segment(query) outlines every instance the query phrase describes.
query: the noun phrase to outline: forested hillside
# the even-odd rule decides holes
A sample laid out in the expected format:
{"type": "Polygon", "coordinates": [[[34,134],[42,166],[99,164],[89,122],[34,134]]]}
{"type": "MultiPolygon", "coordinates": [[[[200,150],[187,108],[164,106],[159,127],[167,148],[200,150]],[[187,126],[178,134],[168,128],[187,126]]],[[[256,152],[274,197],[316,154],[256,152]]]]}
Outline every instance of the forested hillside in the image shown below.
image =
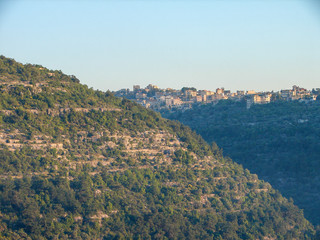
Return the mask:
{"type": "Polygon", "coordinates": [[[95,91],[80,83],[76,77],[66,75],[59,71],[52,71],[38,65],[23,65],[1,55],[0,63],[0,239],[309,239],[316,238],[314,228],[304,217],[301,211],[268,184],[222,155],[218,147],[211,148],[202,138],[180,123],[164,119],[157,113],[150,111],[127,100],[114,97],[108,92],[95,91]]]}
{"type": "Polygon", "coordinates": [[[178,112],[163,114],[167,117],[178,120],[189,126],[201,135],[207,142],[216,142],[218,146],[223,148],[224,154],[231,157],[235,161],[267,181],[288,198],[292,197],[295,203],[304,210],[305,216],[316,225],[320,224],[320,110],[320,100],[312,103],[286,102],[281,101],[264,105],[254,105],[247,110],[244,102],[221,101],[216,105],[197,106],[190,110],[183,112],[178,112]]]}

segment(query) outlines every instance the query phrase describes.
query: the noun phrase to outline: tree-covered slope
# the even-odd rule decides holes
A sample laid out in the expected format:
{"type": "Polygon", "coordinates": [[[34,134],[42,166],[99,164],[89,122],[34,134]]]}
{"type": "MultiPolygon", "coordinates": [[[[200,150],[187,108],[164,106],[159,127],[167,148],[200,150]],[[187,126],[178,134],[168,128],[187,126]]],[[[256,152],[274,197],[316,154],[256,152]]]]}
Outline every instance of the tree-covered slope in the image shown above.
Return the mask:
{"type": "Polygon", "coordinates": [[[320,102],[307,103],[293,102],[277,102],[264,105],[255,105],[247,110],[244,103],[239,103],[225,101],[213,106],[199,106],[185,112],[176,112],[165,116],[178,120],[194,129],[205,139],[209,142],[215,142],[223,149],[224,153],[228,155],[234,160],[250,170],[279,190],[284,196],[293,198],[295,203],[304,210],[306,217],[315,224],[320,225],[320,131],[320,102]]]}
{"type": "Polygon", "coordinates": [[[219,150],[210,148],[203,139],[179,123],[164,119],[157,113],[145,109],[132,102],[114,97],[109,93],[95,91],[80,83],[75,77],[65,75],[59,71],[51,71],[39,65],[23,65],[2,56],[0,60],[0,227],[0,239],[311,239],[314,235],[313,227],[303,216],[302,212],[268,184],[222,155],[219,150]]]}

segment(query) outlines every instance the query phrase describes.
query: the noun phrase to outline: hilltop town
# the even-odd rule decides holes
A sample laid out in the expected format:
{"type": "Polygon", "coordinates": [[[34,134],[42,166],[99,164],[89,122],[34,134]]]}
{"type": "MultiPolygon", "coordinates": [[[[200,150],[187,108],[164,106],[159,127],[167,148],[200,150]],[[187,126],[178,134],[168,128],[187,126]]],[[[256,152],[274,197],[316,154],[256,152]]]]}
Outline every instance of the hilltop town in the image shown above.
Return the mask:
{"type": "Polygon", "coordinates": [[[162,109],[180,109],[185,110],[191,108],[193,104],[216,104],[218,101],[227,99],[235,101],[246,101],[247,108],[250,108],[254,104],[266,104],[278,100],[292,101],[296,100],[304,102],[310,102],[320,99],[320,88],[309,90],[295,85],[290,89],[281,90],[276,92],[256,92],[253,90],[246,90],[248,91],[239,90],[235,92],[232,92],[223,88],[217,88],[216,91],[202,90],[198,90],[192,87],[184,87],[180,90],[172,89],[171,88],[161,89],[157,86],[150,84],[146,87],[142,88],[138,85],[134,85],[132,91],[129,89],[124,89],[114,92],[115,95],[119,97],[124,97],[133,100],[147,108],[150,108],[158,111],[162,109]]]}

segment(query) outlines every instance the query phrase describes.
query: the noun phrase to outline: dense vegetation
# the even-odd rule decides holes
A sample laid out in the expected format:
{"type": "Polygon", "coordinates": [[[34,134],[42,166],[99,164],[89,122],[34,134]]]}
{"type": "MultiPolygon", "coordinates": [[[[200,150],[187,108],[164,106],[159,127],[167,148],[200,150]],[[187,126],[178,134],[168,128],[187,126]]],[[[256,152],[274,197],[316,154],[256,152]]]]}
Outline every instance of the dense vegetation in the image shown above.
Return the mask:
{"type": "Polygon", "coordinates": [[[316,237],[313,227],[304,217],[301,211],[268,184],[222,155],[221,151],[216,147],[209,147],[202,138],[180,123],[161,118],[160,114],[145,109],[132,102],[114,97],[108,92],[95,91],[82,84],[73,76],[64,75],[61,71],[51,71],[38,65],[23,65],[2,56],[0,60],[0,189],[0,239],[264,239],[268,238],[287,239],[311,239],[316,237]]]}
{"type": "Polygon", "coordinates": [[[178,120],[194,129],[208,142],[215,142],[222,148],[224,153],[253,172],[279,190],[285,197],[292,197],[295,203],[304,210],[306,217],[315,224],[320,224],[320,154],[320,100],[312,103],[301,103],[297,101],[290,102],[280,101],[264,105],[254,105],[247,110],[244,102],[221,101],[216,105],[199,105],[188,111],[165,114],[169,118],[178,120]]]}

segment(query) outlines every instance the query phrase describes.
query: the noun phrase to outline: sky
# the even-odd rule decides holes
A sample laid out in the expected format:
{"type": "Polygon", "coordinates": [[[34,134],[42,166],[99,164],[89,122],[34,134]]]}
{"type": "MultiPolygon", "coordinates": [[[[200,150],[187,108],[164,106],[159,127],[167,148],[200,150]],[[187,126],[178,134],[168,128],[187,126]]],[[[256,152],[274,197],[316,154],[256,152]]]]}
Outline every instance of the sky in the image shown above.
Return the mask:
{"type": "Polygon", "coordinates": [[[113,91],[138,85],[144,87],[150,83],[165,88],[195,87],[199,89],[214,90],[219,87],[231,90],[247,90],[266,91],[288,89],[295,85],[311,89],[320,87],[320,5],[318,1],[306,0],[197,0],[109,0],[103,1],[69,0],[0,0],[0,54],[23,63],[39,64],[52,70],[61,70],[67,74],[77,76],[80,82],[96,89],[113,91]]]}

